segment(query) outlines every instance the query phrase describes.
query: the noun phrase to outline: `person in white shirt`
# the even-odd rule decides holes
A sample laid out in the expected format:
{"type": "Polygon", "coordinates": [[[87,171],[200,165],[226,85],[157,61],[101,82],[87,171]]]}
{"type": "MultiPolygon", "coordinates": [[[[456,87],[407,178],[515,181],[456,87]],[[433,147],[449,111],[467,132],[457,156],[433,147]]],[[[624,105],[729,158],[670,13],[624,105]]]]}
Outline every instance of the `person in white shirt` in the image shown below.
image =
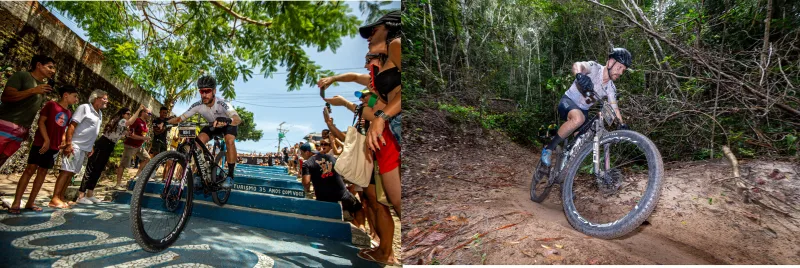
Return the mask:
{"type": "Polygon", "coordinates": [[[80,204],[89,204],[98,203],[102,201],[95,197],[93,191],[102,173],[106,168],[109,159],[115,148],[116,144],[121,138],[125,136],[127,130],[127,126],[126,122],[131,118],[132,113],[129,108],[125,107],[120,109],[112,119],[108,122],[104,128],[103,133],[97,140],[92,151],[89,158],[84,176],[78,191],[78,198],[76,202],[80,204]]]}
{"type": "Polygon", "coordinates": [[[107,108],[108,99],[108,95],[105,91],[97,89],[92,92],[89,98],[89,103],[80,105],[73,114],[70,124],[67,129],[64,141],[61,146],[62,160],[61,170],[57,179],[52,199],[48,205],[49,207],[66,208],[70,207],[65,203],[66,184],[73,175],[80,172],[84,161],[91,151],[95,141],[100,133],[100,127],[102,123],[102,112],[99,110],[107,108]]]}

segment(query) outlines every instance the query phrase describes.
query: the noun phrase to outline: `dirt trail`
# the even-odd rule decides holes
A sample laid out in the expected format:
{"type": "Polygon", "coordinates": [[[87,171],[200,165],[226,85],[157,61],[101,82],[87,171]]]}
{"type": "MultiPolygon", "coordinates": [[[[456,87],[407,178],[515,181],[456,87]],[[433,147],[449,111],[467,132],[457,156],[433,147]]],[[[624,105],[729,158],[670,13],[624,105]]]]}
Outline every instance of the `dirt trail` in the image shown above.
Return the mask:
{"type": "MultiPolygon", "coordinates": [[[[606,240],[589,237],[573,229],[566,220],[560,202],[560,189],[556,186],[542,205],[529,200],[530,175],[538,159],[538,151],[520,147],[498,133],[486,131],[487,140],[451,133],[428,133],[424,124],[411,131],[406,140],[415,146],[403,148],[403,197],[407,217],[403,222],[403,257],[406,264],[705,264],[800,264],[800,168],[797,163],[774,161],[740,161],[743,179],[763,194],[769,194],[783,200],[782,204],[768,203],[775,207],[789,212],[788,216],[754,203],[745,203],[735,189],[730,165],[724,160],[671,164],[666,165],[665,185],[658,206],[645,224],[630,234],[618,239],[606,240]],[[776,169],[780,171],[776,180],[769,177],[776,169]]],[[[427,120],[432,128],[437,120],[427,120]]]]}

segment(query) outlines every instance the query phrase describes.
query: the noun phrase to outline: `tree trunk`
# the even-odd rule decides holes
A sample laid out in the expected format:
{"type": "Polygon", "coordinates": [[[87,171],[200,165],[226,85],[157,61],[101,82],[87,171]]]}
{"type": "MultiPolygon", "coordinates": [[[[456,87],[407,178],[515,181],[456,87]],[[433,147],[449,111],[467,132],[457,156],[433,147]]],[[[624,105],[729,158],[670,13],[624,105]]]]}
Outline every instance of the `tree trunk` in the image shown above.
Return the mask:
{"type": "Polygon", "coordinates": [[[433,45],[437,62],[438,71],[439,73],[439,77],[442,78],[443,76],[440,62],[436,39],[435,30],[433,22],[432,8],[430,3],[429,2],[428,7],[429,14],[431,18],[431,31],[433,38],[433,45]]]}
{"type": "Polygon", "coordinates": [[[770,24],[772,16],[772,8],[773,0],[767,0],[767,6],[766,17],[764,21],[765,23],[763,43],[761,54],[761,63],[762,69],[767,70],[767,62],[769,43],[770,24]]]}

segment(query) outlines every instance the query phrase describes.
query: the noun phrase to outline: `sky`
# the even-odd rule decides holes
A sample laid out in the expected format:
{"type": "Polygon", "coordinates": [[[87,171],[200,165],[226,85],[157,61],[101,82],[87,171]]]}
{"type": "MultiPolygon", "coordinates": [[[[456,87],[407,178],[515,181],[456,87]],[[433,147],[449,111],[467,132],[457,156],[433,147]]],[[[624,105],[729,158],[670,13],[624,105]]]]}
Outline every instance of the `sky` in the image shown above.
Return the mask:
{"type": "MultiPolygon", "coordinates": [[[[261,141],[236,141],[236,147],[238,152],[276,152],[278,148],[278,127],[281,122],[286,122],[283,127],[288,130],[281,147],[290,146],[302,140],[303,137],[312,132],[320,132],[327,127],[322,116],[324,102],[319,95],[319,89],[315,86],[306,86],[298,90],[289,92],[285,81],[287,74],[281,71],[267,78],[257,69],[253,69],[253,76],[245,83],[241,78],[234,83],[237,98],[231,101],[234,106],[241,106],[254,113],[256,128],[264,131],[261,141]]],[[[320,52],[315,48],[304,49],[310,58],[324,69],[332,70],[336,73],[354,72],[365,73],[364,58],[367,51],[367,41],[357,34],[352,37],[342,38],[342,44],[334,53],[330,49],[320,52]]],[[[352,102],[359,103],[353,92],[363,89],[363,86],[353,83],[339,83],[339,86],[331,86],[326,91],[326,97],[337,95],[343,96],[352,102]]],[[[344,132],[353,120],[353,113],[343,107],[332,106],[334,123],[344,132]]],[[[55,16],[82,38],[88,40],[86,32],[76,26],[76,23],[54,11],[55,16]]],[[[366,14],[362,14],[358,7],[358,2],[347,2],[351,10],[349,14],[357,16],[361,21],[366,21],[366,14]]],[[[177,103],[172,112],[179,114],[188,109],[191,103],[177,103]]],[[[400,2],[396,1],[386,8],[392,9],[400,9],[400,2]]],[[[192,102],[199,100],[199,94],[192,102]]]]}

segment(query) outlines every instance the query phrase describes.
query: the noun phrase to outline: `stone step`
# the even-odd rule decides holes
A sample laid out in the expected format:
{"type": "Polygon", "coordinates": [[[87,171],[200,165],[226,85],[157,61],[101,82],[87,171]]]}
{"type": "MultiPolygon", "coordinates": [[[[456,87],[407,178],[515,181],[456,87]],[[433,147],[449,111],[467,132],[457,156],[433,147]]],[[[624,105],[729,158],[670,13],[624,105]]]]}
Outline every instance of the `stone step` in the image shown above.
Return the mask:
{"type": "MultiPolygon", "coordinates": [[[[328,239],[337,241],[352,242],[352,234],[350,224],[341,220],[276,211],[251,208],[227,204],[222,207],[206,200],[194,199],[193,204],[192,217],[200,217],[220,221],[256,227],[275,231],[328,239]]],[[[143,207],[160,210],[165,210],[162,199],[157,194],[145,193],[143,199],[143,207]]],[[[114,193],[113,199],[115,203],[124,204],[130,204],[132,197],[132,192],[128,191],[124,192],[119,191],[114,193]]]]}
{"type": "MultiPolygon", "coordinates": [[[[262,193],[255,191],[248,191],[232,190],[226,206],[231,205],[257,209],[299,214],[340,220],[343,218],[341,205],[338,203],[326,202],[303,198],[303,190],[300,191],[300,198],[278,195],[267,193],[262,193]]],[[[149,182],[145,188],[145,192],[158,195],[164,190],[164,183],[149,182]]],[[[200,200],[213,202],[211,195],[206,197],[202,191],[195,191],[195,201],[200,200]]],[[[257,186],[250,186],[255,188],[257,186]]]]}

